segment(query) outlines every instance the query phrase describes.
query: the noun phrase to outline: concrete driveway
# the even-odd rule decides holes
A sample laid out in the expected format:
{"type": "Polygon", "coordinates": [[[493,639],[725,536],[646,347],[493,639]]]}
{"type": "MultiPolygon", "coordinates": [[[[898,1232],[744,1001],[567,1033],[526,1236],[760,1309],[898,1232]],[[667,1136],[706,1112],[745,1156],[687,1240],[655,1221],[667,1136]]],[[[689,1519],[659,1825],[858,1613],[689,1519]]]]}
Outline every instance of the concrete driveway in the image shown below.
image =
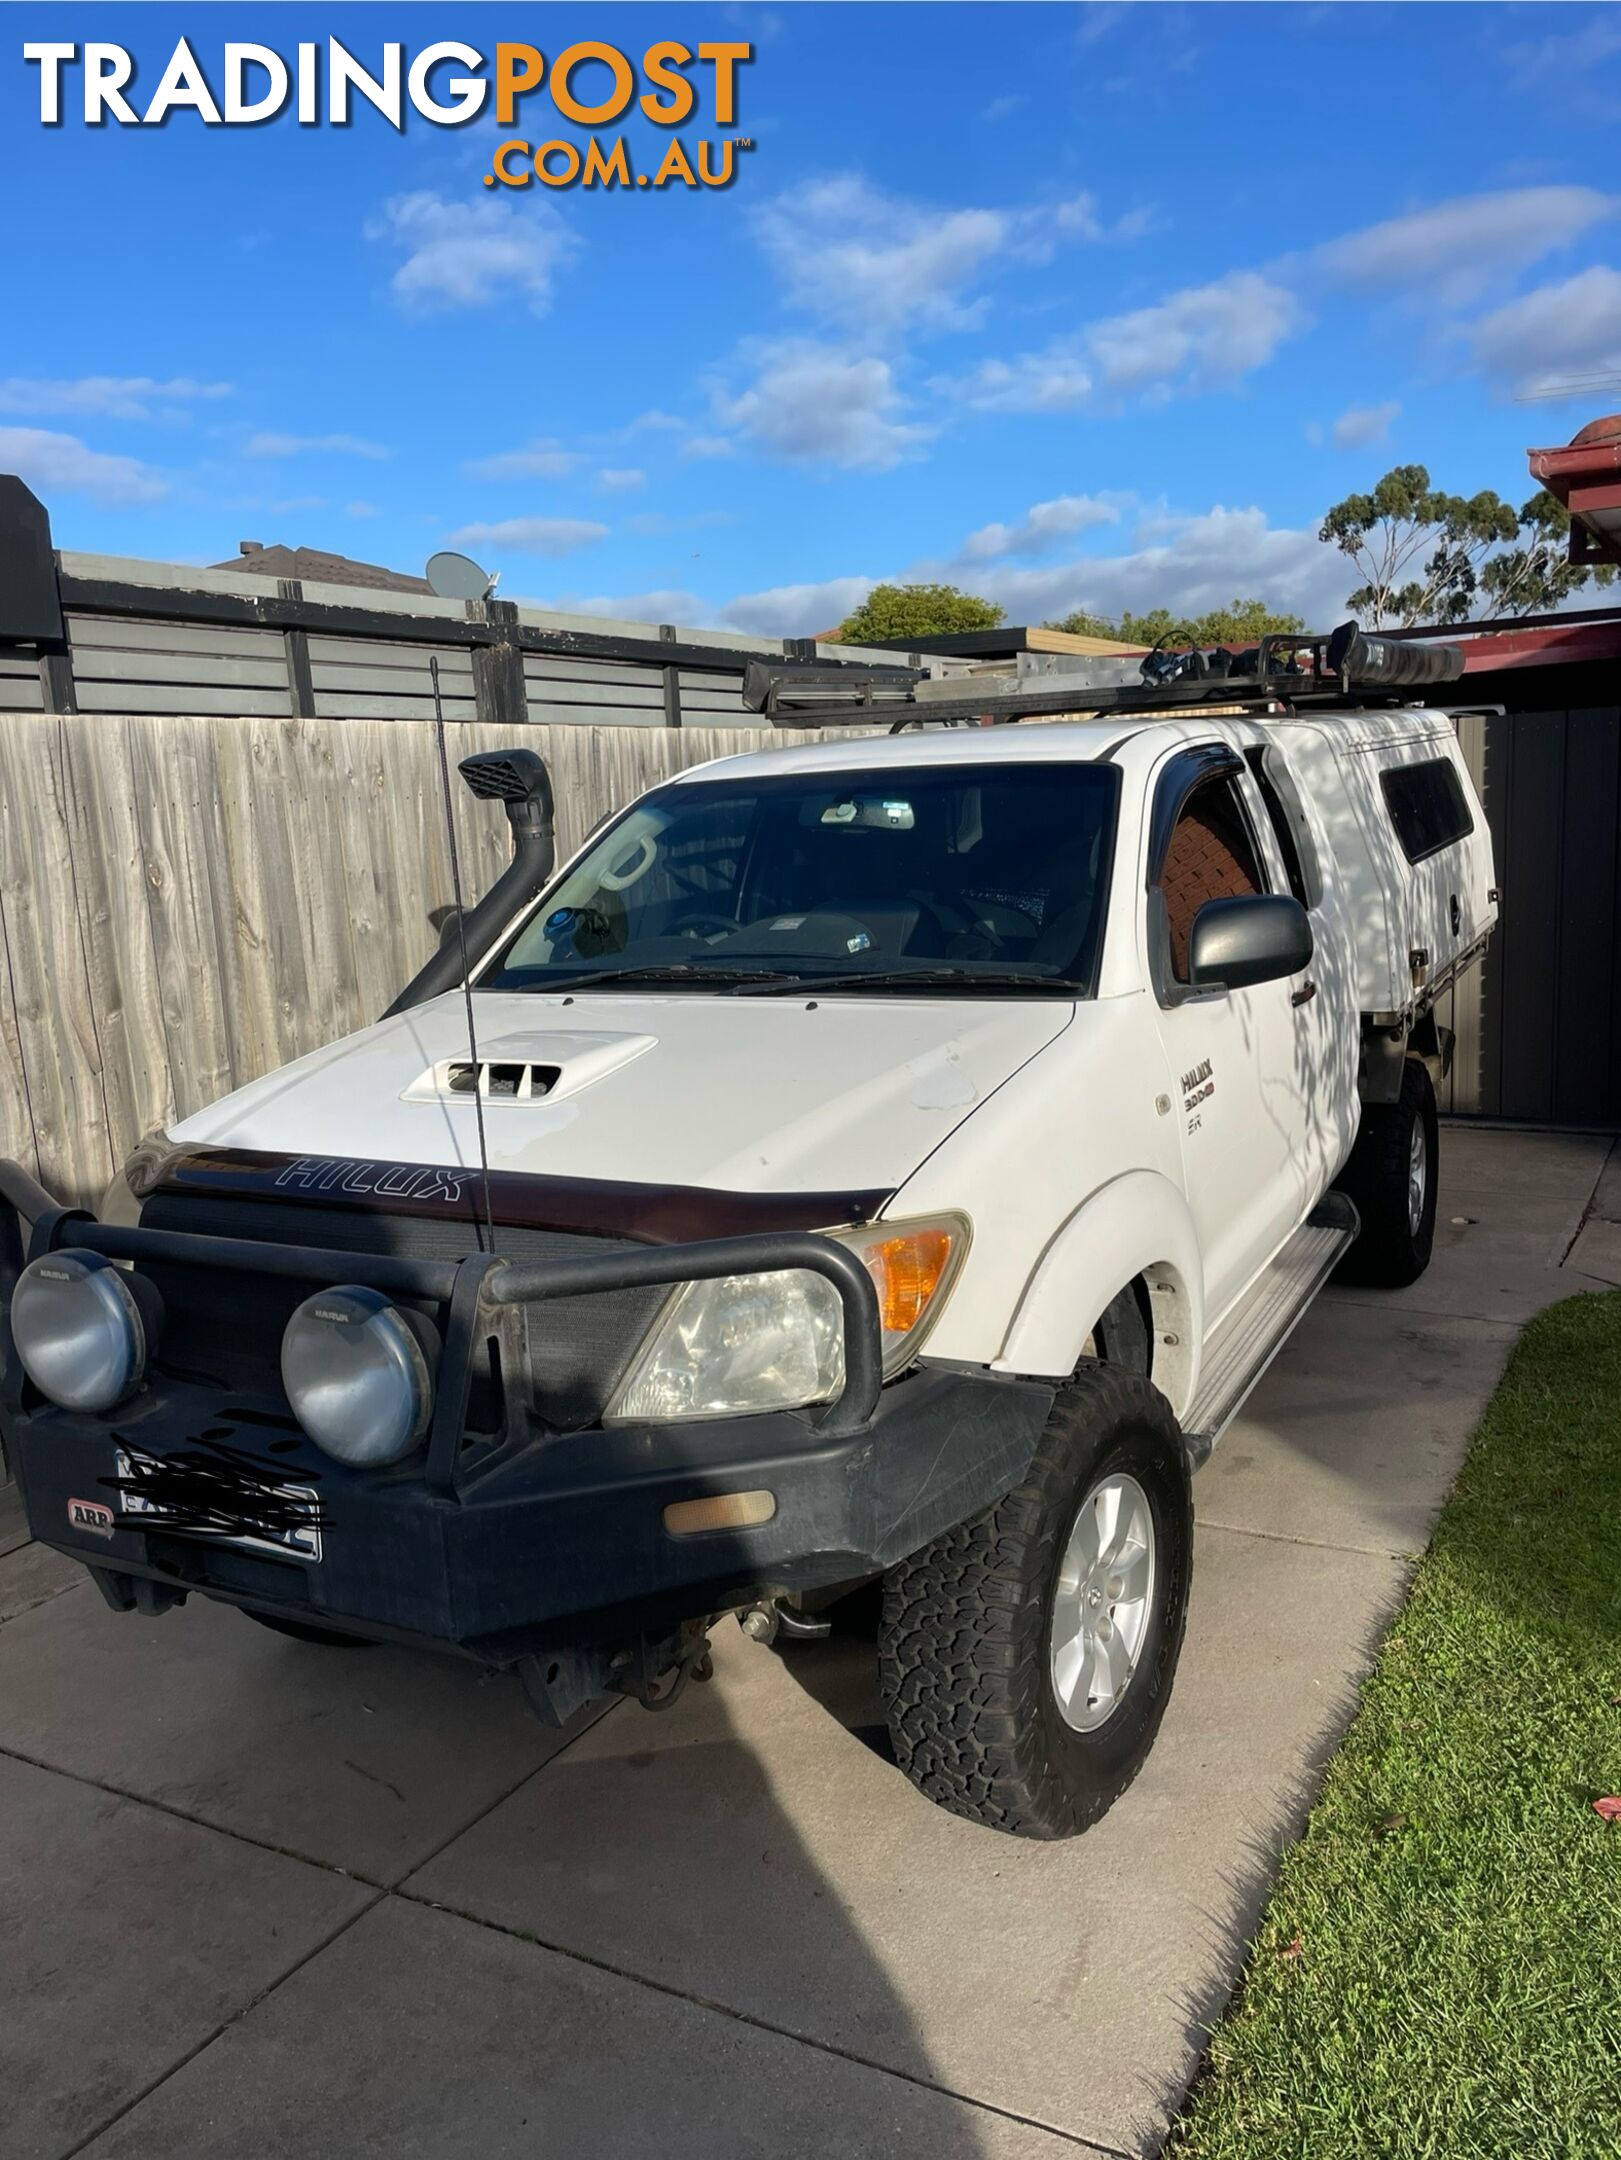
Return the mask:
{"type": "Polygon", "coordinates": [[[302,1647],[202,1601],[155,1622],[113,1616],[76,1568],[0,1534],[0,2154],[7,2160],[126,2156],[617,2155],[1053,2160],[1062,2152],[1152,2153],[1230,1987],[1280,1845],[1295,1831],[1376,1642],[1522,1322],[1593,1279],[1565,1265],[1577,1236],[1595,1256],[1616,1250],[1590,1211],[1609,1147],[1605,1141],[1448,1129],[1435,1265],[1408,1293],[1331,1293],[1309,1318],[1198,1481],[1199,1547],[1188,1645],[1162,1739],[1136,1787],[1095,1832],[1071,1846],[1026,1846],[945,1817],[914,1794],[888,1759],[867,1651],[854,1639],[773,1656],[718,1628],[716,1681],[659,1718],[622,1706],[557,1741],[528,1720],[514,1687],[426,1657],[302,1647]]]}

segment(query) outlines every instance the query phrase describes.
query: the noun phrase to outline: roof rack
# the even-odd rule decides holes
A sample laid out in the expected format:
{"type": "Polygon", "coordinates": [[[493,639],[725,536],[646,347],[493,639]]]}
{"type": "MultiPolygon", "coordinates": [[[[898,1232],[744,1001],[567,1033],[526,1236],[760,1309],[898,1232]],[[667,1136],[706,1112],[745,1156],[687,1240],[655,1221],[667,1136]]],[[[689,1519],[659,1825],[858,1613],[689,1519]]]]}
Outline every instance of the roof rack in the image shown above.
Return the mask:
{"type": "Polygon", "coordinates": [[[1153,649],[1142,661],[1142,683],[1122,687],[1087,683],[1085,666],[1038,678],[1040,687],[1002,692],[919,684],[920,670],[874,674],[755,662],[745,673],[743,703],[784,730],[873,723],[874,718],[904,706],[891,731],[922,724],[997,724],[1069,714],[1172,713],[1202,707],[1280,715],[1302,708],[1403,700],[1400,693],[1457,680],[1464,673],[1464,656],[1458,646],[1405,643],[1364,633],[1352,622],[1326,634],[1270,634],[1246,652],[1153,649]]]}

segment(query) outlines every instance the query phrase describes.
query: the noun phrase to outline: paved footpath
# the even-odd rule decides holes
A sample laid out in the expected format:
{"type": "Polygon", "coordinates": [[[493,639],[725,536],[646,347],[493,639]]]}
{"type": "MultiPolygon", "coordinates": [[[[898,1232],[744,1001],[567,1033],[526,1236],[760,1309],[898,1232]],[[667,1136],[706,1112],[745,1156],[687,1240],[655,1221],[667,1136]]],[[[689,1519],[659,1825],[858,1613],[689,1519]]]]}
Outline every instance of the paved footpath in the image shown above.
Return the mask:
{"type": "Polygon", "coordinates": [[[1447,1130],[1436,1260],[1410,1292],[1331,1292],[1310,1316],[1197,1483],[1199,1541],[1188,1646],[1161,1741],[1135,1788],[1094,1833],[1069,1846],[1022,1845],[946,1817],[916,1797],[886,1756],[867,1650],[834,1642],[775,1657],[717,1628],[717,1681],[658,1718],[623,1705],[559,1740],[529,1721],[513,1686],[428,1657],[302,1647],[201,1600],[156,1622],[111,1615],[80,1572],[0,1525],[0,2160],[448,2155],[751,2160],[1060,2160],[1065,2153],[1151,2154],[1232,1981],[1280,1845],[1290,1836],[1519,1328],[1536,1309],[1594,1281],[1566,1262],[1613,1255],[1621,1200],[1595,1205],[1607,1142],[1454,1128],[1447,1130]]]}

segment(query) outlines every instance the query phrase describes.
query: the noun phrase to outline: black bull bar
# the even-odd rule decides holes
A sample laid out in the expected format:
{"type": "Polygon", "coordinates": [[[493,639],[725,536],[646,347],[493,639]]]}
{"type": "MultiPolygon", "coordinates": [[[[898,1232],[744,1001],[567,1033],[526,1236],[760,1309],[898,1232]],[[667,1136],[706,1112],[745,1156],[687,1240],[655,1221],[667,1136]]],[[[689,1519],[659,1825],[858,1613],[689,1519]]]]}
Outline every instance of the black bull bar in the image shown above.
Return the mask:
{"type": "MultiPolygon", "coordinates": [[[[457,1260],[353,1252],[100,1223],[89,1211],[60,1205],[17,1163],[0,1159],[0,1310],[8,1312],[12,1286],[21,1268],[48,1252],[73,1245],[115,1260],[205,1266],[332,1287],[342,1282],[437,1305],[444,1311],[441,1345],[425,1477],[430,1491],[451,1498],[470,1467],[463,1441],[476,1344],[500,1313],[546,1301],[620,1289],[678,1285],[739,1274],[808,1271],[828,1280],[840,1300],[844,1334],[844,1382],[836,1398],[811,1413],[818,1438],[831,1441],[861,1430],[876,1409],[883,1380],[877,1291],[858,1256],[828,1237],[808,1232],[767,1232],[667,1246],[623,1247],[598,1254],[519,1264],[479,1251],[457,1260]],[[21,1222],[32,1227],[25,1247],[21,1222]]],[[[7,1396],[16,1383],[8,1357],[7,1396]]]]}
{"type": "Polygon", "coordinates": [[[700,1617],[758,1598],[823,1590],[882,1571],[995,1502],[1024,1476],[1053,1398],[1053,1383],[926,1363],[884,1386],[876,1293],[864,1265],[846,1247],[816,1233],[772,1232],[516,1265],[484,1252],[453,1259],[419,1259],[112,1225],[56,1203],[18,1166],[0,1162],[0,1428],[37,1537],[83,1562],[116,1608],[159,1612],[191,1591],[284,1618],[457,1653],[529,1674],[584,1673],[600,1693],[614,1644],[652,1644],[700,1617]],[[152,1367],[146,1389],[104,1416],[61,1411],[27,1388],[9,1339],[10,1286],[28,1259],[72,1245],[140,1264],[216,1267],[313,1286],[353,1283],[439,1308],[442,1346],[426,1454],[386,1471],[356,1470],[324,1456],[286,1414],[285,1398],[263,1399],[256,1425],[225,1386],[152,1367]],[[835,1401],[812,1409],[554,1432],[530,1399],[522,1359],[525,1308],[584,1293],[803,1267],[830,1281],[842,1302],[846,1379],[835,1401]],[[245,1449],[251,1485],[316,1486],[323,1545],[313,1564],[269,1553],[252,1538],[200,1535],[100,1504],[101,1531],[82,1529],[75,1508],[121,1489],[120,1451],[169,1464],[222,1439],[245,1449]],[[502,1362],[504,1413],[500,1432],[465,1430],[474,1357],[506,1326],[516,1330],[502,1362]],[[676,1533],[668,1510],[722,1495],[772,1500],[772,1511],[742,1526],[676,1533]],[[264,1461],[266,1423],[280,1429],[264,1461]]]}

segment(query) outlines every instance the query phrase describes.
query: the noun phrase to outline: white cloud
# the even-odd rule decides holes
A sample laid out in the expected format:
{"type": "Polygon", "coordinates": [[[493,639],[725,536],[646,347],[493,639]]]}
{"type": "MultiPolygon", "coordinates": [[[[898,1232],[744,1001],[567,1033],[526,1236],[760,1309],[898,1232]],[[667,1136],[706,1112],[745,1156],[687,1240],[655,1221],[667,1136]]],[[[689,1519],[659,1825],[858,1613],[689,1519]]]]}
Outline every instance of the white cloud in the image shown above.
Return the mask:
{"type": "Polygon", "coordinates": [[[635,491],[645,485],[645,472],[638,468],[603,468],[597,475],[599,487],[611,492],[635,491]]]}
{"type": "Polygon", "coordinates": [[[537,477],[548,478],[564,477],[573,471],[581,461],[579,453],[567,450],[555,439],[538,439],[516,449],[469,462],[463,468],[474,477],[494,480],[537,477]]]}
{"type": "Polygon", "coordinates": [[[791,584],[733,598],[722,611],[723,620],[730,626],[759,635],[808,636],[836,625],[866,598],[877,580],[867,577],[851,576],[814,583],[791,584]]]}
{"type": "Polygon", "coordinates": [[[1158,229],[1161,221],[1155,210],[1149,205],[1141,205],[1122,214],[1100,236],[1106,240],[1118,243],[1142,238],[1158,229]]]}
{"type": "MultiPolygon", "coordinates": [[[[1349,568],[1340,552],[1318,541],[1313,531],[1272,526],[1261,509],[1216,507],[1198,514],[1157,510],[1139,518],[1127,551],[1023,568],[1008,560],[988,561],[975,571],[973,588],[1006,607],[1010,623],[1035,623],[1081,609],[1107,617],[1163,606],[1176,612],[1201,613],[1255,594],[1278,610],[1297,613],[1313,628],[1329,628],[1344,618],[1349,568]]],[[[836,624],[860,604],[878,580],[869,575],[851,575],[742,594],[725,604],[720,618],[733,627],[762,635],[808,635],[836,624]]],[[[941,564],[923,563],[884,573],[899,579],[940,575],[941,564]]]]}
{"type": "MultiPolygon", "coordinates": [[[[1265,364],[1310,322],[1294,282],[1310,275],[1365,293],[1419,288],[1448,307],[1466,305],[1498,278],[1511,276],[1621,211],[1621,199],[1584,186],[1546,186],[1505,190],[1447,201],[1349,234],[1261,271],[1238,268],[1202,286],[1183,288],[1147,306],[1092,321],[1038,349],[1000,354],[955,377],[935,377],[931,389],[955,402],[988,412],[1051,413],[1112,408],[1128,398],[1160,403],[1167,398],[1235,384],[1265,364]]],[[[1137,236],[1152,222],[1148,211],[1134,212],[1106,229],[1091,197],[1082,194],[1043,213],[1018,213],[1009,220],[1008,251],[1036,261],[1056,230],[1095,240],[1137,236]]],[[[1591,287],[1576,296],[1591,304],[1591,287]]]]}
{"type": "Polygon", "coordinates": [[[710,434],[697,434],[687,438],[681,445],[679,454],[683,459],[710,460],[728,457],[735,454],[735,444],[727,437],[710,434]]]}
{"type": "Polygon", "coordinates": [[[608,526],[589,520],[535,517],[520,517],[499,521],[470,523],[449,534],[450,543],[461,545],[486,544],[524,554],[559,558],[607,537],[608,526]]]}
{"type": "Polygon", "coordinates": [[[991,122],[999,122],[1010,117],[1025,106],[1028,101],[1022,94],[1009,94],[994,97],[984,109],[983,118],[991,122]]]}
{"type": "Polygon", "coordinates": [[[0,412],[35,414],[75,414],[134,419],[148,419],[153,401],[181,404],[225,397],[233,392],[229,382],[204,383],[185,376],[161,380],[143,376],[123,377],[98,376],[67,379],[8,378],[0,381],[0,412]]]}
{"type": "Polygon", "coordinates": [[[1047,551],[1061,540],[1099,524],[1119,522],[1119,505],[1090,496],[1063,496],[1033,505],[1015,526],[993,521],[968,536],[959,550],[957,560],[965,564],[991,561],[1010,556],[1029,555],[1047,551]]]}
{"type": "Polygon", "coordinates": [[[1597,223],[1616,215],[1621,199],[1581,186],[1538,186],[1459,197],[1376,224],[1320,246],[1307,258],[1310,265],[1336,282],[1364,292],[1418,287],[1451,308],[1469,303],[1495,280],[1519,273],[1549,253],[1568,246],[1597,223]]]}
{"type": "Polygon", "coordinates": [[[1621,53],[1621,22],[1612,14],[1592,17],[1578,29],[1510,47],[1508,61],[1521,77],[1552,86],[1565,101],[1574,87],[1588,86],[1592,72],[1621,53]]]}
{"type": "Polygon", "coordinates": [[[849,470],[885,470],[916,451],[930,431],[902,420],[903,403],[887,361],[809,342],[785,342],[758,349],[753,356],[757,369],[753,382],[736,396],[715,390],[716,417],[770,454],[793,461],[830,463],[849,470]]]}
{"type": "Polygon", "coordinates": [[[1235,597],[1260,596],[1275,608],[1300,614],[1311,627],[1329,627],[1343,618],[1349,570],[1344,557],[1306,530],[1272,527],[1260,508],[1230,509],[1219,505],[1202,514],[1162,514],[1141,523],[1135,536],[1142,544],[1119,556],[1093,556],[1042,568],[991,567],[978,582],[978,589],[1007,608],[1010,622],[1039,622],[1080,608],[1106,617],[1163,606],[1177,612],[1197,613],[1229,604],[1235,597]]]}
{"type": "Polygon", "coordinates": [[[1388,442],[1390,427],[1402,411],[1399,402],[1392,400],[1373,406],[1348,408],[1333,421],[1331,433],[1334,446],[1343,450],[1388,442]]]}
{"type": "Polygon", "coordinates": [[[1057,231],[1091,241],[1109,238],[1109,230],[1102,220],[1095,196],[1088,191],[1056,204],[1048,214],[1049,222],[1057,231]]]}
{"type": "Polygon", "coordinates": [[[1122,392],[1150,391],[1157,395],[1233,382],[1269,361],[1280,345],[1304,326],[1304,312],[1291,292],[1254,271],[1234,271],[1207,285],[1182,290],[1153,305],[1102,320],[1088,327],[1085,341],[1105,387],[1122,392]]]}
{"type": "Polygon", "coordinates": [[[664,588],[611,596],[566,594],[526,600],[524,604],[564,614],[582,614],[641,623],[668,623],[691,626],[713,618],[714,612],[709,603],[687,589],[664,588]]]}
{"type": "Polygon", "coordinates": [[[0,470],[14,473],[47,498],[53,493],[82,493],[109,505],[130,505],[155,501],[169,492],[166,477],[133,457],[96,452],[74,435],[26,427],[0,427],[0,470]]]}
{"type": "Polygon", "coordinates": [[[1104,218],[1096,197],[1086,190],[1070,198],[1021,210],[1010,217],[1004,252],[1010,260],[1044,267],[1051,262],[1061,241],[1072,240],[1101,245],[1116,244],[1137,239],[1152,230],[1156,221],[1153,211],[1145,206],[1124,213],[1111,223],[1104,218]]]}
{"type": "Polygon", "coordinates": [[[867,339],[893,335],[908,326],[953,329],[980,322],[985,300],[966,297],[970,288],[1003,257],[1027,264],[1046,264],[1062,240],[1098,242],[1137,237],[1147,228],[1149,214],[1138,209],[1107,225],[1092,194],[1084,192],[1062,201],[1005,209],[939,209],[884,193],[856,175],[810,181],[774,199],[753,213],[752,228],[790,303],[867,339]]]}
{"type": "Polygon", "coordinates": [[[983,411],[1051,412],[1107,406],[1133,394],[1158,402],[1173,395],[1229,385],[1271,360],[1280,345],[1306,325],[1305,312],[1291,291],[1255,271],[1234,271],[1205,286],[1183,289],[1150,306],[1101,319],[1039,351],[984,362],[963,378],[937,378],[931,387],[983,411]]]}
{"type": "Polygon", "coordinates": [[[344,507],[345,514],[352,518],[365,519],[380,515],[379,506],[360,498],[346,503],[344,507]]]}
{"type": "Polygon", "coordinates": [[[344,432],[313,436],[300,436],[288,433],[260,432],[251,436],[244,448],[244,456],[257,459],[281,459],[307,455],[353,456],[371,460],[385,460],[394,454],[388,447],[344,432]]]}
{"type": "Polygon", "coordinates": [[[974,209],[940,211],[884,194],[853,175],[807,183],[774,199],[752,214],[752,229],[791,304],[863,331],[894,331],[910,320],[952,326],[974,319],[959,297],[960,290],[1005,245],[1013,222],[1008,213],[974,209]]]}
{"type": "Polygon", "coordinates": [[[550,303],[555,273],[577,252],[581,244],[552,203],[491,197],[449,202],[425,189],[389,199],[380,219],[367,226],[368,237],[389,241],[406,252],[390,283],[397,302],[407,313],[426,314],[523,299],[532,313],[543,315],[550,303]]]}
{"type": "Polygon", "coordinates": [[[1621,373],[1621,272],[1605,266],[1594,266],[1559,284],[1541,287],[1483,317],[1472,329],[1475,352],[1489,375],[1524,395],[1533,396],[1559,386],[1562,378],[1585,371],[1605,374],[1621,373]]]}
{"type": "Polygon", "coordinates": [[[1128,7],[1117,0],[1085,0],[1080,10],[1075,42],[1084,49],[1104,38],[1128,15],[1128,7]]]}
{"type": "Polygon", "coordinates": [[[956,378],[936,377],[929,386],[980,411],[1032,413],[1082,410],[1091,400],[1094,388],[1093,375],[1074,351],[1057,344],[1042,351],[1016,355],[1012,360],[993,359],[982,362],[966,376],[956,378]]]}

